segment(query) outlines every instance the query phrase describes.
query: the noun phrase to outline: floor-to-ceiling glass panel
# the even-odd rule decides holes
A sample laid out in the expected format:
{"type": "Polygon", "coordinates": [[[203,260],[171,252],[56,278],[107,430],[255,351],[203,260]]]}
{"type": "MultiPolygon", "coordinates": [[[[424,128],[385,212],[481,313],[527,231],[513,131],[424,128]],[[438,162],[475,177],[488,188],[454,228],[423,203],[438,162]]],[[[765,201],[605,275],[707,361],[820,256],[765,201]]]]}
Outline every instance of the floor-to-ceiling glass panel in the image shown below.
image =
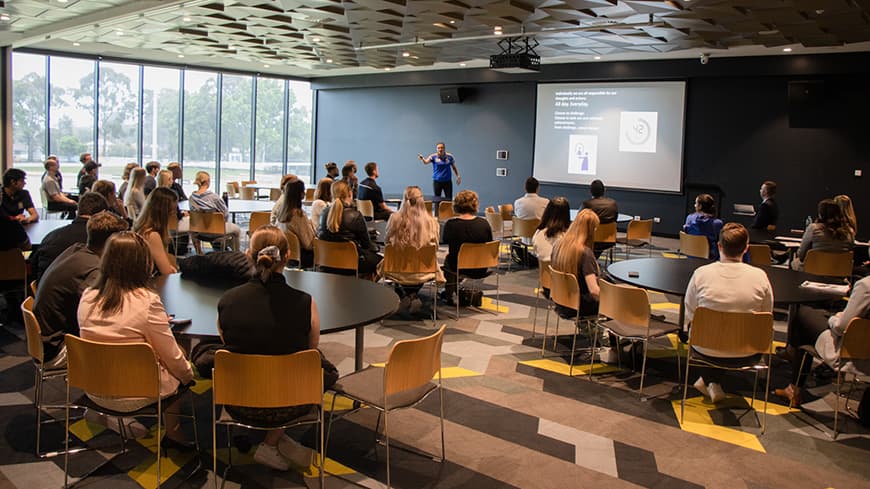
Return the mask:
{"type": "Polygon", "coordinates": [[[45,143],[47,90],[46,83],[46,57],[42,55],[13,53],[12,58],[13,120],[13,166],[24,170],[27,174],[26,187],[37,207],[41,207],[40,186],[40,178],[43,172],[43,162],[46,155],[46,147],[45,143]]]}
{"type": "Polygon", "coordinates": [[[237,75],[224,75],[222,81],[221,136],[220,161],[221,166],[220,189],[226,188],[224,183],[234,181],[250,180],[251,170],[252,90],[253,77],[237,75]]]}
{"type": "Polygon", "coordinates": [[[76,190],[76,176],[82,167],[79,161],[80,154],[85,152],[94,153],[94,137],[95,105],[94,101],[96,61],[50,56],[50,128],[49,153],[56,155],[59,159],[64,191],[76,190]]]}
{"type": "Polygon", "coordinates": [[[114,181],[117,188],[121,185],[123,169],[127,162],[138,161],[139,65],[100,62],[98,105],[99,109],[98,122],[99,126],[98,139],[99,150],[98,157],[100,165],[99,178],[114,181]]]}
{"type": "Polygon", "coordinates": [[[288,158],[288,172],[295,174],[309,185],[312,173],[311,148],[312,126],[312,93],[309,82],[289,81],[289,88],[288,106],[289,114],[289,126],[287,146],[288,158]]]}
{"type": "Polygon", "coordinates": [[[184,141],[183,152],[183,177],[186,182],[191,182],[184,189],[188,193],[193,190],[192,182],[197,171],[205,171],[210,174],[212,181],[212,190],[220,195],[223,191],[223,187],[218,187],[215,174],[216,150],[216,129],[217,77],[216,73],[186,70],[184,82],[184,112],[183,137],[184,141]]]}
{"type": "Polygon", "coordinates": [[[284,81],[279,79],[259,78],[257,84],[256,134],[255,178],[261,184],[273,185],[278,188],[282,176],[283,140],[284,119],[285,115],[284,100],[284,81]]]}
{"type": "Polygon", "coordinates": [[[143,162],[155,160],[161,162],[164,168],[170,162],[178,161],[179,157],[180,85],[180,70],[171,68],[144,66],[142,148],[143,162]]]}

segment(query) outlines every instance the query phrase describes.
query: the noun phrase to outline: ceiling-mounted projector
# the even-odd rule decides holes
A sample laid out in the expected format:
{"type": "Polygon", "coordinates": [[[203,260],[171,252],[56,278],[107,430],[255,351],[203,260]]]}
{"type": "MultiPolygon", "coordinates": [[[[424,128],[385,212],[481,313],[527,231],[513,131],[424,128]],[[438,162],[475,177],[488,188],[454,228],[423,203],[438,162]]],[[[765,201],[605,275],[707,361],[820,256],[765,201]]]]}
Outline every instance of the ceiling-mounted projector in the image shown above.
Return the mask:
{"type": "Polygon", "coordinates": [[[540,56],[536,54],[534,48],[539,44],[534,38],[524,37],[519,37],[517,38],[506,38],[499,41],[498,45],[503,52],[490,56],[490,69],[507,73],[517,73],[540,72],[540,56]]]}

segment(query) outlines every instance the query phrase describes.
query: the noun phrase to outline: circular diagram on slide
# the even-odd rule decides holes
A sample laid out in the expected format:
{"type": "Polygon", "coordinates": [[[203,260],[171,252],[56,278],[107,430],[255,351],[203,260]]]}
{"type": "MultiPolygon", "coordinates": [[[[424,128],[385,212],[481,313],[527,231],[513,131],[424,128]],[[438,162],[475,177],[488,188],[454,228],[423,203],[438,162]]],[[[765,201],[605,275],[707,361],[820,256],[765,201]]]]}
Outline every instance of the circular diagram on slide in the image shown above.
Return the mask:
{"type": "Polygon", "coordinates": [[[638,145],[643,145],[649,140],[651,132],[649,122],[645,119],[641,117],[637,117],[633,124],[629,125],[626,129],[625,137],[633,144],[638,145]]]}
{"type": "Polygon", "coordinates": [[[658,112],[647,112],[625,111],[620,113],[619,136],[619,151],[624,152],[647,152],[654,153],[656,149],[658,112]]]}

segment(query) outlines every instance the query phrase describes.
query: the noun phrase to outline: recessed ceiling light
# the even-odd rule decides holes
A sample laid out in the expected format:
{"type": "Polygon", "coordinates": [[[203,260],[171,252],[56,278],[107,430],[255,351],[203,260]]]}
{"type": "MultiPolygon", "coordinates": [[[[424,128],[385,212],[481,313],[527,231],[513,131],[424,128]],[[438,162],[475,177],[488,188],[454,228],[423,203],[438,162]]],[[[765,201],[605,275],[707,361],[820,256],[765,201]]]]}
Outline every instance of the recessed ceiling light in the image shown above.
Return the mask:
{"type": "Polygon", "coordinates": [[[318,43],[322,40],[321,39],[320,37],[313,37],[311,42],[318,43]]]}
{"type": "Polygon", "coordinates": [[[68,0],[58,0],[59,3],[67,3],[68,0]]]}
{"type": "Polygon", "coordinates": [[[406,51],[402,53],[402,56],[405,57],[410,57],[410,53],[406,51]]]}
{"type": "Polygon", "coordinates": [[[80,43],[78,42],[73,42],[72,45],[75,46],[80,46],[80,43]]]}
{"type": "Polygon", "coordinates": [[[114,33],[119,36],[123,36],[123,31],[119,30],[118,30],[114,33]]]}
{"type": "Polygon", "coordinates": [[[333,59],[329,58],[327,58],[326,61],[326,63],[330,64],[333,63],[333,59]]]}
{"type": "Polygon", "coordinates": [[[186,57],[182,54],[178,54],[177,57],[179,58],[183,58],[186,57]]]}
{"type": "Polygon", "coordinates": [[[502,26],[498,25],[494,27],[494,30],[499,31],[503,30],[502,29],[502,26]]]}
{"type": "Polygon", "coordinates": [[[601,58],[601,56],[594,56],[595,61],[596,60],[600,60],[601,58]]]}
{"type": "Polygon", "coordinates": [[[788,47],[784,48],[783,47],[783,52],[792,52],[792,48],[788,47]]]}
{"type": "Polygon", "coordinates": [[[4,13],[2,14],[0,14],[0,20],[4,21],[8,21],[10,20],[10,16],[8,14],[4,13]]]}
{"type": "Polygon", "coordinates": [[[264,68],[268,68],[271,66],[268,64],[264,64],[263,66],[264,68]]]}
{"type": "Polygon", "coordinates": [[[466,65],[466,63],[460,63],[459,66],[461,67],[465,67],[466,65]]]}
{"type": "Polygon", "coordinates": [[[186,16],[181,19],[185,22],[190,22],[191,20],[191,18],[186,16]]]}
{"type": "Polygon", "coordinates": [[[492,33],[495,35],[499,36],[503,34],[504,33],[500,30],[496,30],[492,33]]]}
{"type": "Polygon", "coordinates": [[[456,21],[454,20],[450,20],[449,23],[451,24],[455,24],[456,21]]]}
{"type": "Polygon", "coordinates": [[[389,67],[385,67],[384,70],[387,71],[391,71],[391,68],[389,67]]]}

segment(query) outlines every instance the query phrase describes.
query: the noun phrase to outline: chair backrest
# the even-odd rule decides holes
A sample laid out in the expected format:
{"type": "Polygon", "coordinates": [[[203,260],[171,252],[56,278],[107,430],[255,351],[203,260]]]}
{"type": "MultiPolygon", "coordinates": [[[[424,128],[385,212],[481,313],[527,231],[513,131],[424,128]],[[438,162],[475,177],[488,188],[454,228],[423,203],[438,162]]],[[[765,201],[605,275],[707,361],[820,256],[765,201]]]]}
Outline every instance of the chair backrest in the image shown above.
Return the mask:
{"type": "Polygon", "coordinates": [[[475,269],[497,267],[499,256],[499,241],[491,241],[484,243],[463,243],[460,247],[457,259],[457,267],[459,270],[468,269],[475,269]]]}
{"type": "Polygon", "coordinates": [[[514,216],[512,219],[512,235],[516,237],[532,238],[540,223],[540,219],[521,219],[514,216]]]}
{"type": "Polygon", "coordinates": [[[191,210],[189,214],[189,231],[195,233],[212,234],[221,235],[226,234],[225,227],[225,218],[223,214],[219,212],[212,212],[191,210]]]}
{"type": "Polygon", "coordinates": [[[551,289],[551,282],[550,261],[544,260],[539,260],[538,274],[539,276],[539,284],[541,288],[551,289]]]}
{"type": "Polygon", "coordinates": [[[315,267],[322,266],[333,268],[358,270],[358,252],[356,246],[353,242],[331,242],[318,239],[313,239],[314,259],[314,263],[315,267]]]}
{"type": "Polygon", "coordinates": [[[259,228],[270,223],[271,212],[265,211],[256,211],[251,213],[249,223],[249,229],[250,235],[259,228]]]}
{"type": "Polygon", "coordinates": [[[502,217],[503,221],[510,221],[513,215],[514,208],[512,204],[503,204],[498,206],[498,211],[502,217]]]}
{"type": "Polygon", "coordinates": [[[288,242],[289,258],[290,260],[294,260],[301,263],[301,249],[299,241],[297,236],[293,232],[289,231],[285,231],[284,234],[288,242]]]}
{"type": "Polygon", "coordinates": [[[441,350],[446,325],[442,325],[438,331],[427,337],[396,342],[392,347],[385,366],[384,375],[384,392],[386,396],[422,386],[430,382],[439,371],[441,367],[441,350]]]}
{"type": "Polygon", "coordinates": [[[691,325],[689,345],[734,353],[735,356],[749,355],[761,353],[766,354],[772,352],[773,328],[773,314],[766,312],[727,312],[717,311],[700,306],[695,312],[691,325]]]}
{"type": "Polygon", "coordinates": [[[851,320],[847,326],[842,340],[840,352],[840,357],[850,359],[870,359],[870,319],[866,318],[856,318],[851,320]]]}
{"type": "Polygon", "coordinates": [[[257,196],[257,189],[252,188],[248,187],[242,186],[240,190],[240,199],[245,200],[256,200],[257,196]]]}
{"type": "Polygon", "coordinates": [[[427,199],[424,203],[428,215],[432,215],[433,213],[433,202],[428,200],[427,199]]]}
{"type": "Polygon", "coordinates": [[[486,212],[485,215],[486,219],[490,226],[493,233],[500,235],[503,231],[504,224],[501,214],[494,212],[486,212]]]}
{"type": "Polygon", "coordinates": [[[804,261],[804,271],[812,274],[825,276],[844,277],[851,276],[853,267],[853,252],[827,252],[816,250],[809,250],[804,261]]]}
{"type": "Polygon", "coordinates": [[[249,185],[253,185],[257,184],[257,181],[255,180],[249,180],[247,181],[241,181],[241,187],[245,187],[249,185]]]}
{"type": "Polygon", "coordinates": [[[373,204],[371,200],[357,200],[357,209],[365,218],[374,219],[374,208],[373,204]]]}
{"type": "Polygon", "coordinates": [[[8,281],[18,280],[22,280],[22,290],[26,297],[27,284],[26,280],[27,274],[26,262],[23,254],[17,247],[9,250],[0,251],[0,280],[10,280],[8,281]]]}
{"type": "Polygon", "coordinates": [[[771,264],[771,250],[769,246],[765,244],[750,244],[748,252],[749,256],[749,264],[756,266],[767,266],[771,264]]]}
{"type": "Polygon", "coordinates": [[[314,404],[321,405],[323,397],[323,376],[320,353],[315,348],[287,355],[261,355],[233,353],[226,350],[218,350],[214,355],[213,388],[214,403],[255,408],[275,408],[314,404]]]}
{"type": "MultiPolygon", "coordinates": [[[[270,198],[269,196],[270,201],[276,201],[280,198],[282,194],[282,190],[278,188],[270,188],[270,198]]],[[[313,192],[313,189],[309,189],[307,190],[312,190],[313,192]]]]}
{"type": "Polygon", "coordinates": [[[146,343],[110,343],[91,341],[68,334],[64,338],[67,351],[68,382],[70,387],[81,389],[90,394],[105,397],[143,397],[158,398],[160,388],[160,376],[158,363],[152,347],[146,343]]]}
{"type": "Polygon", "coordinates": [[[37,290],[38,285],[36,281],[34,280],[32,281],[31,281],[29,285],[33,296],[35,297],[37,290]]]}
{"type": "Polygon", "coordinates": [[[239,182],[227,182],[225,186],[227,194],[229,198],[237,198],[239,191],[239,182]]]}
{"type": "Polygon", "coordinates": [[[616,222],[604,224],[600,224],[595,230],[594,237],[594,241],[597,243],[615,243],[616,241],[617,233],[616,222]]]}
{"type": "Polygon", "coordinates": [[[312,187],[313,188],[307,188],[305,192],[305,201],[313,201],[316,189],[312,187]]]}
{"type": "Polygon", "coordinates": [[[437,269],[437,245],[428,245],[418,249],[409,246],[403,247],[388,244],[385,249],[383,263],[383,271],[385,274],[396,273],[435,273],[437,269]]]}
{"type": "Polygon", "coordinates": [[[438,219],[442,221],[449,219],[455,216],[452,205],[452,201],[440,201],[438,208],[438,219]]]}
{"type": "Polygon", "coordinates": [[[687,256],[707,259],[709,256],[709,248],[710,244],[705,236],[695,235],[691,235],[684,232],[680,231],[679,235],[680,239],[680,253],[687,256]]]}
{"type": "Polygon", "coordinates": [[[645,220],[635,220],[629,221],[626,232],[626,239],[631,240],[649,240],[652,236],[653,219],[647,219],[645,220]]]}
{"type": "Polygon", "coordinates": [[[580,291],[576,276],[573,274],[561,272],[554,269],[550,265],[550,298],[557,304],[572,309],[578,309],[580,302],[580,291]]]}
{"type": "Polygon", "coordinates": [[[27,347],[28,353],[36,363],[42,364],[44,360],[44,353],[40,326],[32,311],[34,301],[33,297],[27,297],[20,306],[25,324],[27,347]]]}
{"type": "Polygon", "coordinates": [[[600,287],[599,304],[599,313],[609,318],[622,322],[634,325],[645,326],[649,325],[650,309],[648,293],[644,289],[622,284],[615,284],[599,278],[598,282],[600,287]]]}

